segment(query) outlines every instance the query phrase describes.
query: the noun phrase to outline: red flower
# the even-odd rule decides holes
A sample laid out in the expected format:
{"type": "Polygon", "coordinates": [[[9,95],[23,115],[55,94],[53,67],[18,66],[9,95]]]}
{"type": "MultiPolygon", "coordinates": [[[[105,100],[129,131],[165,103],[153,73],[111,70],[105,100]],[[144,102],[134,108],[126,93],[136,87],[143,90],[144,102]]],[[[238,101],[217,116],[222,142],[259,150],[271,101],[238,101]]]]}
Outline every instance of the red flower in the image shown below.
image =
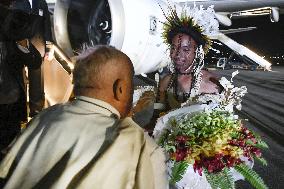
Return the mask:
{"type": "Polygon", "coordinates": [[[176,141],[179,143],[185,143],[188,139],[188,137],[187,136],[179,135],[180,136],[176,136],[176,141]]]}
{"type": "Polygon", "coordinates": [[[253,154],[254,153],[257,157],[260,157],[262,155],[260,149],[259,149],[255,147],[254,146],[251,150],[253,154]]]}
{"type": "Polygon", "coordinates": [[[183,161],[186,157],[188,153],[188,152],[187,148],[180,148],[182,149],[177,149],[175,153],[174,154],[175,159],[178,163],[178,161],[183,161]]]}

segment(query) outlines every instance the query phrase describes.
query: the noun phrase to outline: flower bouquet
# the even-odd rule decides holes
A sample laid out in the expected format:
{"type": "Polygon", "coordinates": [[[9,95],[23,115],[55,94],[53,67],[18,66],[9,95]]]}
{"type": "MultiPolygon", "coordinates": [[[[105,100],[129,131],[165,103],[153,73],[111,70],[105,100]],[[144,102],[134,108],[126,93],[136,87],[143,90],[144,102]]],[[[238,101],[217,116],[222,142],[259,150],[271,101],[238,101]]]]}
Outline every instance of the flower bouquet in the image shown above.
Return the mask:
{"type": "Polygon", "coordinates": [[[221,94],[215,95],[203,95],[190,100],[203,103],[210,101],[209,105],[192,105],[169,113],[166,119],[162,117],[158,121],[154,131],[154,136],[159,145],[163,147],[169,156],[168,168],[169,168],[170,183],[174,185],[178,188],[207,188],[205,187],[197,187],[192,185],[189,178],[193,176],[192,169],[202,180],[198,183],[206,182],[210,183],[208,188],[220,188],[222,189],[235,188],[235,182],[241,175],[256,188],[267,188],[264,182],[252,168],[253,160],[259,160],[266,166],[266,161],[262,158],[260,149],[269,147],[262,141],[260,137],[244,126],[243,120],[234,115],[233,107],[241,108],[241,98],[246,92],[246,87],[234,87],[231,82],[224,78],[219,81],[225,90],[221,94]]]}

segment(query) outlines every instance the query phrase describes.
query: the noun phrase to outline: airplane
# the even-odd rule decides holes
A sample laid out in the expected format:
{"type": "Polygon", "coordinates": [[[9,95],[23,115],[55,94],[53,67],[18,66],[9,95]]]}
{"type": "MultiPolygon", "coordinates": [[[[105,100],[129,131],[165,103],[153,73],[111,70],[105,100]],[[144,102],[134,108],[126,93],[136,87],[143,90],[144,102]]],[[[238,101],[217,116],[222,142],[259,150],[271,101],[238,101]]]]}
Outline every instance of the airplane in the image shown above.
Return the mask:
{"type": "MultiPolygon", "coordinates": [[[[173,1],[165,0],[100,0],[96,1],[92,0],[56,0],[55,5],[53,0],[48,0],[50,7],[54,7],[53,23],[54,27],[54,34],[56,43],[59,47],[53,46],[52,51],[60,57],[61,61],[48,60],[43,67],[45,78],[45,91],[48,104],[52,105],[59,102],[64,102],[68,100],[72,91],[71,71],[74,65],[72,61],[69,57],[74,57],[85,45],[104,44],[109,44],[126,53],[132,61],[137,75],[150,73],[158,70],[166,66],[169,62],[168,47],[163,42],[161,36],[162,28],[162,24],[165,20],[161,7],[166,11],[168,3],[176,3],[177,6],[183,6],[184,4],[208,7],[213,4],[216,12],[216,17],[220,24],[227,26],[233,26],[234,19],[250,16],[266,15],[270,16],[271,21],[275,22],[279,21],[279,14],[284,13],[284,0],[197,0],[193,1],[189,0],[177,0],[173,1]],[[54,70],[57,70],[57,75],[54,74],[54,70]]],[[[212,38],[218,40],[226,45],[234,51],[264,67],[270,69],[270,63],[250,50],[225,35],[226,31],[222,31],[212,38]]]]}

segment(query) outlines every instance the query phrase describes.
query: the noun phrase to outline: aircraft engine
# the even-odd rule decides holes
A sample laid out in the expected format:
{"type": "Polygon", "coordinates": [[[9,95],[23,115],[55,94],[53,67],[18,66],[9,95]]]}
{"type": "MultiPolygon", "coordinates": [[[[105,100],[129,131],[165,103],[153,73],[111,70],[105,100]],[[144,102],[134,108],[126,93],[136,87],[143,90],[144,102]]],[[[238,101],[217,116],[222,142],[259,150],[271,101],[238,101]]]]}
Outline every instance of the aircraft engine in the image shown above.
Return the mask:
{"type": "Polygon", "coordinates": [[[54,13],[54,30],[57,43],[70,58],[86,45],[105,44],[111,45],[121,50],[129,56],[133,63],[136,74],[147,73],[154,71],[165,66],[169,60],[167,47],[163,42],[161,37],[162,23],[165,19],[162,11],[159,5],[165,8],[166,4],[163,0],[57,0],[54,13]]]}

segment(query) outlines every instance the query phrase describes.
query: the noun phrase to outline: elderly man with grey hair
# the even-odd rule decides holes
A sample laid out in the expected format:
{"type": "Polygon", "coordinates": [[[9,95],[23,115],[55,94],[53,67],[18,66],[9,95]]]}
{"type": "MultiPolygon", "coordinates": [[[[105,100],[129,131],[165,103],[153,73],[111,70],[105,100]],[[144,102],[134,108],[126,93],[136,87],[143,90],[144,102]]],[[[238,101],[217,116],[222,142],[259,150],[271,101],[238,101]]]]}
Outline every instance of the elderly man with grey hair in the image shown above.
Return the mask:
{"type": "Polygon", "coordinates": [[[18,139],[0,165],[0,177],[6,179],[4,189],[33,188],[56,188],[60,189],[69,188],[83,189],[94,188],[102,189],[155,188],[168,189],[164,155],[160,148],[131,119],[127,117],[132,104],[133,86],[132,82],[133,74],[133,66],[129,58],[123,53],[111,47],[105,46],[87,49],[78,59],[74,71],[74,92],[76,97],[74,101],[63,104],[56,105],[44,110],[31,121],[28,127],[18,139]]]}

